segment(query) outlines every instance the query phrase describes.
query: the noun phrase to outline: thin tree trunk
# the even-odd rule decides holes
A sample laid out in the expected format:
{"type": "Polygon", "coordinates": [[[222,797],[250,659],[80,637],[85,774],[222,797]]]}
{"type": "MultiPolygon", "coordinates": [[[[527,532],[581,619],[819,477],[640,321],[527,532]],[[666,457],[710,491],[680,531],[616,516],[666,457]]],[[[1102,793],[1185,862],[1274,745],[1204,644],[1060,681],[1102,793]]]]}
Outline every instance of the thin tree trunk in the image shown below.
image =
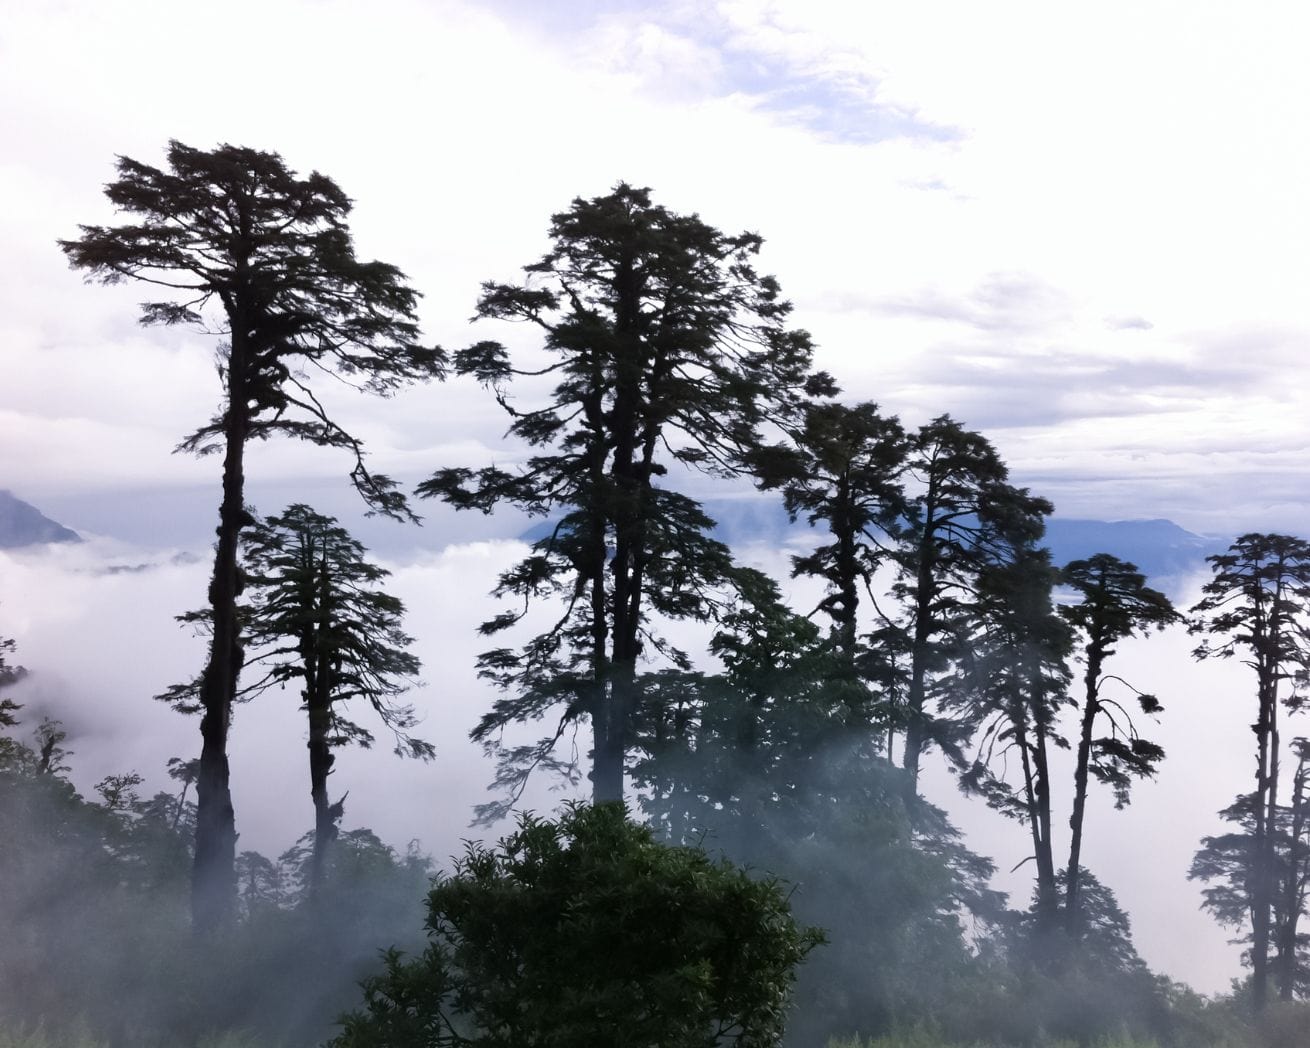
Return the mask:
{"type": "Polygon", "coordinates": [[[645,503],[644,479],[637,462],[640,379],[645,369],[638,326],[640,311],[639,288],[632,257],[625,255],[615,265],[616,314],[615,319],[614,401],[609,414],[609,429],[613,442],[608,509],[614,527],[615,545],[611,566],[612,587],[606,611],[611,622],[606,734],[594,757],[593,795],[596,802],[624,802],[624,769],[630,720],[634,710],[641,607],[641,576],[644,541],[642,519],[645,503]]]}
{"type": "Polygon", "coordinates": [[[1275,797],[1274,780],[1276,765],[1274,758],[1276,701],[1268,681],[1261,680],[1260,716],[1256,726],[1259,748],[1258,761],[1256,821],[1253,845],[1255,858],[1251,896],[1252,916],[1252,1003],[1257,1012],[1263,1011],[1268,999],[1268,966],[1271,896],[1272,856],[1271,852],[1273,803],[1275,797]]]}
{"type": "Polygon", "coordinates": [[[311,547],[309,559],[311,571],[306,581],[313,591],[313,606],[317,610],[316,620],[301,641],[306,664],[306,703],[309,723],[308,744],[311,779],[311,795],[315,812],[315,826],[309,885],[311,898],[318,897],[326,878],[327,854],[337,835],[337,820],[340,816],[329,802],[328,780],[335,758],[330,749],[331,707],[335,683],[327,650],[327,639],[332,626],[333,607],[326,549],[320,552],[316,571],[313,567],[314,555],[311,547]]]}
{"type": "Polygon", "coordinates": [[[926,678],[931,628],[930,610],[933,594],[933,578],[925,550],[922,554],[917,580],[916,606],[911,654],[911,678],[907,701],[903,762],[905,801],[911,806],[917,799],[917,784],[921,755],[926,743],[926,678]]]}
{"type": "Polygon", "coordinates": [[[243,660],[237,610],[240,587],[237,557],[241,528],[250,521],[244,506],[243,456],[247,429],[243,353],[239,352],[245,341],[234,330],[228,366],[228,409],[225,428],[223,491],[213,572],[209,589],[212,633],[208,662],[202,675],[200,698],[203,711],[201,722],[202,745],[196,781],[197,817],[191,891],[192,923],[197,933],[208,934],[231,924],[235,917],[237,886],[235,874],[236,831],[230,788],[227,743],[232,705],[243,660]]]}
{"type": "Polygon", "coordinates": [[[1094,725],[1100,708],[1098,698],[1100,673],[1103,662],[1103,656],[1099,639],[1094,637],[1089,645],[1087,670],[1084,676],[1085,695],[1077,753],[1074,784],[1074,802],[1069,824],[1071,832],[1065,902],[1065,928],[1071,939],[1078,934],[1078,915],[1080,903],[1081,871],[1080,862],[1086,799],[1088,790],[1090,755],[1094,725]]]}
{"type": "Polygon", "coordinates": [[[309,737],[308,744],[311,780],[311,793],[315,814],[315,827],[309,883],[311,898],[319,894],[325,881],[328,852],[337,835],[337,815],[329,801],[328,786],[329,775],[335,759],[329,747],[330,708],[315,701],[309,712],[309,737]]]}
{"type": "Polygon", "coordinates": [[[612,704],[610,700],[611,671],[607,653],[608,621],[604,574],[605,553],[604,522],[597,519],[591,540],[592,546],[591,620],[592,642],[591,716],[593,737],[591,778],[593,804],[622,800],[622,768],[614,766],[612,739],[612,704]]]}
{"type": "Polygon", "coordinates": [[[1280,889],[1282,915],[1277,936],[1278,953],[1276,962],[1279,996],[1284,1002],[1294,999],[1298,964],[1296,950],[1299,920],[1304,902],[1306,856],[1302,838],[1305,832],[1305,812],[1306,758],[1301,756],[1294,776],[1290,823],[1286,839],[1287,857],[1283,870],[1284,879],[1280,889]]]}
{"type": "Polygon", "coordinates": [[[844,668],[854,676],[854,664],[857,634],[857,622],[859,598],[858,584],[859,572],[857,557],[854,518],[849,471],[843,471],[839,479],[835,510],[829,523],[837,539],[837,584],[838,590],[837,611],[834,615],[838,643],[844,662],[844,668]]]}
{"type": "Polygon", "coordinates": [[[1039,712],[1035,710],[1034,786],[1038,832],[1036,836],[1037,854],[1039,910],[1045,931],[1055,927],[1058,922],[1058,894],[1051,836],[1051,805],[1046,726],[1039,712]]]}

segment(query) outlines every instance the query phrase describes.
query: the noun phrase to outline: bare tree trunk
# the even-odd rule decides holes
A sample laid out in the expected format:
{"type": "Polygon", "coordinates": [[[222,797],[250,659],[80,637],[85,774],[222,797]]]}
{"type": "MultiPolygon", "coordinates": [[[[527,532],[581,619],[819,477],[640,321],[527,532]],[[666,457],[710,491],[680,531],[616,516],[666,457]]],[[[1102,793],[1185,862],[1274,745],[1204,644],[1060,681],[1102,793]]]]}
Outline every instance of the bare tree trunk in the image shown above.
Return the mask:
{"type": "Polygon", "coordinates": [[[325,881],[328,850],[337,836],[337,821],[340,817],[339,805],[335,807],[329,802],[328,779],[336,757],[330,751],[328,736],[330,714],[328,708],[315,706],[309,710],[310,731],[308,744],[311,776],[311,792],[315,813],[315,826],[309,883],[311,897],[318,895],[325,881]]]}
{"type": "Polygon", "coordinates": [[[208,662],[202,675],[200,698],[203,711],[201,723],[202,746],[196,781],[197,819],[191,890],[192,925],[197,933],[208,934],[231,924],[235,917],[237,887],[235,873],[236,831],[230,790],[227,745],[231,711],[243,658],[237,611],[240,582],[237,558],[241,530],[250,520],[244,506],[243,458],[248,425],[245,386],[244,338],[234,330],[227,371],[228,389],[222,499],[213,572],[209,589],[212,633],[208,662]]]}
{"type": "Polygon", "coordinates": [[[1263,1011],[1268,999],[1268,966],[1272,895],[1273,819],[1275,815],[1277,762],[1276,694],[1268,681],[1261,681],[1260,714],[1255,728],[1258,738],[1258,784],[1254,841],[1255,865],[1251,895],[1252,919],[1252,992],[1253,1006],[1257,1012],[1263,1011]]]}
{"type": "Polygon", "coordinates": [[[1073,808],[1069,823],[1071,832],[1065,903],[1065,924],[1067,932],[1071,938],[1077,935],[1081,880],[1080,857],[1089,775],[1090,754],[1095,720],[1100,708],[1098,698],[1100,672],[1103,661],[1097,637],[1089,647],[1087,668],[1084,678],[1085,690],[1084,703],[1075,769],[1073,808]]]}

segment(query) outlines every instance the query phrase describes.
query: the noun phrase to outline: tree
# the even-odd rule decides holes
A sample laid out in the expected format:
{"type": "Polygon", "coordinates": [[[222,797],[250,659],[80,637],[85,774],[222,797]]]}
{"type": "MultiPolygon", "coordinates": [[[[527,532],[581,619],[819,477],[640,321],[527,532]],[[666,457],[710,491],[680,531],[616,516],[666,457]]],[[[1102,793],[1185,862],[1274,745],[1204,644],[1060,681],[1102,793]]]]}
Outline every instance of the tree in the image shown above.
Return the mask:
{"type": "MultiPolygon", "coordinates": [[[[1089,870],[1083,870],[1083,898],[1074,935],[1078,948],[1064,951],[1054,965],[1048,949],[1033,950],[1033,944],[1050,945],[1040,934],[1042,903],[1035,897],[1028,912],[1014,915],[1002,940],[1015,981],[1009,1006],[1012,1028],[1004,1043],[1108,1044],[1113,1043],[1212,1043],[1202,1038],[1174,1040],[1177,1036],[1159,977],[1153,976],[1135,948],[1129,918],[1120,907],[1113,892],[1089,870]]],[[[1062,870],[1056,880],[1060,892],[1066,890],[1066,873],[1062,870]]]]}
{"type": "MultiPolygon", "coordinates": [[[[1269,942],[1274,953],[1269,963],[1282,1000],[1304,993],[1310,982],[1310,966],[1306,961],[1306,937],[1298,928],[1305,911],[1310,880],[1310,839],[1307,804],[1310,773],[1310,750],[1305,739],[1296,739],[1291,746],[1298,761],[1292,783],[1291,804],[1278,806],[1274,821],[1266,826],[1266,837],[1272,839],[1272,862],[1269,942]]],[[[1219,814],[1236,828],[1226,833],[1203,838],[1189,870],[1189,878],[1207,882],[1202,905],[1223,925],[1238,929],[1252,921],[1255,884],[1260,855],[1255,830],[1260,806],[1256,793],[1246,793],[1219,814]]],[[[1253,943],[1253,934],[1248,933],[1237,942],[1253,943]]],[[[1250,950],[1243,957],[1248,964],[1254,959],[1250,950]]]]}
{"type": "Polygon", "coordinates": [[[334,1048],[427,1048],[456,1044],[474,1048],[528,1048],[551,1045],[624,1045],[630,1048],[712,1048],[719,1045],[760,1046],[780,1044],[794,970],[822,937],[816,930],[799,928],[789,913],[786,891],[774,881],[757,879],[725,862],[713,862],[699,849],[660,845],[648,830],[628,820],[621,805],[568,808],[556,822],[521,816],[518,830],[491,849],[472,842],[451,875],[438,875],[428,899],[428,946],[422,955],[408,960],[390,950],[383,973],[364,981],[364,1008],[346,1017],[334,1048]]]}
{"type": "Polygon", "coordinates": [[[1247,894],[1252,931],[1251,963],[1253,1003],[1261,1011],[1267,1000],[1271,912],[1274,899],[1275,849],[1280,757],[1279,710],[1299,710],[1303,700],[1298,688],[1310,666],[1310,641],[1303,621],[1310,595],[1310,543],[1286,535],[1249,533],[1238,538],[1225,553],[1207,557],[1215,576],[1203,587],[1203,598],[1194,607],[1189,632],[1207,635],[1193,653],[1197,659],[1239,657],[1256,675],[1257,719],[1251,727],[1256,737],[1256,777],[1252,799],[1250,868],[1247,894]]]}
{"type": "MultiPolygon", "coordinates": [[[[9,659],[16,649],[16,642],[8,638],[0,638],[0,690],[6,689],[26,675],[26,671],[23,667],[10,665],[9,659]]],[[[22,705],[6,697],[0,699],[0,729],[15,727],[19,723],[16,716],[22,705]]],[[[0,735],[0,759],[6,758],[8,750],[18,745],[11,739],[0,735]]]]}
{"type": "Polygon", "coordinates": [[[220,333],[219,371],[223,394],[218,414],[183,440],[178,449],[201,454],[223,451],[222,497],[209,597],[213,635],[201,686],[202,746],[197,787],[198,817],[192,887],[193,921],[202,932],[230,922],[235,909],[235,828],[226,749],[229,723],[243,657],[237,617],[239,538],[251,521],[244,504],[244,458],[247,441],[283,435],[345,450],[353,456],[352,481],[373,510],[403,519],[411,514],[391,479],[367,469],[360,442],[330,418],[302,369],[313,366],[385,395],[408,381],[442,375],[443,353],[420,345],[415,317],[416,296],[393,265],[356,259],[346,220],[352,203],[332,180],[317,172],[300,179],[276,154],[226,144],[207,152],[172,141],[163,170],[120,155],[117,179],[104,190],[115,207],[140,220],[115,226],[82,226],[80,239],[59,241],[72,266],[107,284],[133,280],[164,289],[165,299],[142,304],[142,324],[195,324],[220,333]]]}
{"type": "Polygon", "coordinates": [[[985,888],[992,864],[966,850],[944,814],[919,798],[911,819],[899,780],[902,773],[888,762],[864,709],[852,705],[841,674],[842,655],[823,639],[818,625],[783,606],[776,583],[757,573],[745,573],[743,590],[750,599],[723,617],[710,646],[725,668],[720,675],[664,673],[646,684],[633,776],[644,811],[667,841],[715,849],[741,865],[774,873],[796,887],[792,905],[799,919],[828,928],[828,945],[808,962],[797,980],[797,1012],[788,1037],[797,1043],[823,1044],[836,1035],[885,1031],[906,1014],[942,1017],[963,991],[970,967],[962,920],[984,925],[1001,910],[999,896],[985,888]]]}
{"type": "Polygon", "coordinates": [[[986,565],[1004,561],[1013,549],[1034,546],[1044,531],[1044,518],[1053,511],[1050,503],[1008,483],[1008,470],[991,444],[980,434],[968,430],[946,415],[923,425],[912,438],[905,472],[908,497],[908,511],[893,532],[893,559],[899,575],[892,592],[902,611],[873,640],[905,655],[897,688],[905,697],[903,762],[907,797],[916,794],[921,755],[933,744],[961,763],[960,747],[970,727],[941,713],[939,698],[956,690],[956,684],[943,680],[965,650],[972,627],[978,575],[986,565]]]}
{"type": "Polygon", "coordinates": [[[327,781],[335,763],[333,749],[353,743],[367,749],[375,740],[371,732],[345,715],[342,709],[354,699],[366,702],[394,737],[394,753],[423,760],[434,757],[433,745],[410,734],[418,719],[413,707],[397,700],[412,687],[420,668],[419,658],[407,650],[413,639],[402,631],[403,602],[376,587],[390,572],[365,560],[365,548],[334,520],[302,504],[293,504],[281,514],[257,522],[246,536],[244,564],[250,597],[242,604],[248,652],[246,666],[256,666],[262,675],[239,690],[243,698],[299,680],[304,709],[307,713],[311,795],[316,816],[308,883],[312,894],[322,886],[327,851],[335,837],[345,801],[330,802],[327,781]]]}
{"type": "Polygon", "coordinates": [[[1296,995],[1304,996],[1310,985],[1310,966],[1307,962],[1307,936],[1299,930],[1299,920],[1304,915],[1310,891],[1310,740],[1297,737],[1291,745],[1297,761],[1292,782],[1291,803],[1283,808],[1283,816],[1278,826],[1278,860],[1276,868],[1276,892],[1273,904],[1275,929],[1273,938],[1275,949],[1273,968],[1278,985],[1280,1000],[1289,1001],[1296,995]]]}
{"type": "Polygon", "coordinates": [[[482,672],[507,693],[480,722],[473,737],[491,743],[507,723],[538,719],[562,704],[557,730],[539,745],[503,754],[502,781],[514,788],[528,769],[546,760],[561,732],[584,715],[592,721],[592,795],[597,802],[621,800],[639,660],[656,652],[683,666],[687,660],[657,633],[651,617],[705,619],[719,606],[733,574],[727,548],[707,535],[712,523],[695,501],[657,483],[677,464],[721,475],[739,473],[771,424],[792,422],[801,394],[831,391],[830,378],[809,373],[812,349],[807,334],[783,326],[790,309],[773,278],[757,274],[752,261],[762,242],[757,234],[724,235],[695,216],[678,215],[652,203],[649,190],[620,184],[607,196],[575,202],[551,221],[552,247],[528,272],[526,286],[484,283],[477,318],[527,322],[544,334],[544,363],[516,366],[501,343],[483,341],[455,355],[456,369],[488,386],[512,419],[508,433],[534,450],[520,470],[445,468],[418,487],[419,495],[486,512],[505,502],[555,523],[521,564],[502,575],[497,593],[520,602],[481,627],[490,636],[516,625],[537,597],[558,597],[566,605],[555,625],[520,649],[499,648],[481,656],[482,672]],[[516,377],[551,377],[557,384],[544,403],[525,408],[510,398],[509,385],[516,377]]]}
{"type": "MultiPolygon", "coordinates": [[[[832,539],[805,556],[793,557],[793,575],[808,575],[824,579],[827,590],[816,611],[823,611],[832,622],[831,643],[839,655],[839,670],[853,702],[870,699],[862,693],[872,681],[886,688],[895,678],[884,669],[888,654],[861,640],[859,613],[862,589],[873,602],[871,586],[874,573],[888,555],[888,534],[905,513],[903,477],[908,442],[898,419],[883,417],[874,403],[864,402],[851,407],[831,401],[807,405],[794,454],[764,456],[763,487],[782,487],[785,507],[793,521],[803,514],[811,526],[824,522],[832,539]]],[[[871,713],[886,727],[888,752],[895,731],[894,700],[885,694],[871,713]]]]}
{"type": "Polygon", "coordinates": [[[964,688],[946,707],[962,709],[961,723],[978,726],[978,757],[960,782],[966,789],[981,792],[989,805],[1027,825],[1032,842],[1036,874],[1035,930],[1042,939],[1057,925],[1059,907],[1057,874],[1052,837],[1052,779],[1050,759],[1053,748],[1068,748],[1057,723],[1061,708],[1069,703],[1067,659],[1071,651],[1071,631],[1055,611],[1051,593],[1057,574],[1050,564],[1049,551],[1025,547],[1014,550],[1008,562],[984,565],[977,576],[975,630],[969,641],[964,688]],[[1013,756],[1021,778],[1016,790],[995,767],[1008,768],[1013,756]]]}
{"type": "MultiPolygon", "coordinates": [[[[1083,637],[1084,687],[1074,780],[1074,800],[1070,820],[1071,838],[1065,881],[1065,926],[1071,937],[1079,927],[1079,896],[1082,877],[1081,854],[1086,796],[1090,776],[1113,789],[1117,808],[1127,804],[1132,779],[1152,776],[1165,751],[1158,745],[1140,736],[1131,717],[1119,702],[1106,698],[1101,691],[1109,680],[1123,681],[1105,674],[1104,667],[1120,640],[1182,620],[1165,594],[1146,586],[1144,577],[1134,565],[1104,553],[1066,564],[1059,580],[1080,596],[1078,603],[1061,605],[1060,613],[1083,637]],[[1108,734],[1094,739],[1097,722],[1105,723],[1108,734]]],[[[1156,697],[1133,690],[1143,714],[1152,715],[1162,709],[1156,697]]]]}

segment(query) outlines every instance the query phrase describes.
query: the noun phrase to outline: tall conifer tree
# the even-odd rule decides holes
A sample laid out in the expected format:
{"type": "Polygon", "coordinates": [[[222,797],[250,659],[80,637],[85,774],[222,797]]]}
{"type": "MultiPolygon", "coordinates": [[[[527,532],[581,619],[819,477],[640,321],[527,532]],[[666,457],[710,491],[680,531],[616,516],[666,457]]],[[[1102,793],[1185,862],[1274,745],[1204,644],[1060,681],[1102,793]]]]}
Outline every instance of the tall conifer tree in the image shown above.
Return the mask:
{"type": "Polygon", "coordinates": [[[222,395],[217,415],[186,438],[178,450],[223,454],[222,491],[214,565],[209,591],[213,641],[201,682],[202,746],[197,784],[198,809],[192,905],[194,924],[203,931],[230,923],[235,911],[235,823],[230,790],[226,739],[243,656],[237,611],[240,583],[237,562],[240,533],[252,521],[244,506],[244,455],[249,440],[284,435],[346,450],[353,462],[351,479],[373,510],[401,518],[410,516],[403,496],[388,478],[367,469],[360,442],[329,416],[302,370],[308,365],[338,375],[371,392],[387,394],[405,382],[442,375],[443,353],[420,345],[415,313],[417,298],[396,266],[357,260],[346,221],[352,202],[331,179],[316,172],[301,178],[276,154],[226,144],[206,152],[172,141],[164,169],[119,156],[117,179],[104,188],[111,203],[134,220],[114,226],[82,226],[79,239],[59,242],[71,264],[102,283],[136,281],[162,289],[163,299],[142,303],[142,324],[192,324],[222,332],[218,355],[222,395]]]}
{"type": "Polygon", "coordinates": [[[514,362],[499,342],[481,342],[456,355],[456,368],[490,387],[511,418],[509,434],[532,450],[520,470],[445,468],[419,487],[419,494],[486,511],[503,502],[556,522],[523,562],[503,575],[497,592],[521,603],[482,627],[493,635],[517,623],[533,598],[555,594],[566,608],[555,625],[518,650],[503,648],[482,655],[482,670],[508,693],[482,720],[474,737],[490,741],[506,723],[536,719],[562,705],[557,731],[536,746],[506,753],[501,778],[510,785],[520,782],[524,769],[548,759],[553,738],[583,715],[591,720],[593,800],[620,801],[641,656],[657,651],[684,662],[655,632],[650,617],[703,618],[711,613],[731,573],[728,549],[707,535],[712,524],[695,501],[661,484],[671,468],[689,467],[718,475],[735,475],[774,424],[794,424],[800,395],[831,391],[830,378],[810,375],[811,345],[807,334],[785,327],[790,307],[773,278],[756,273],[753,260],[763,242],[757,234],[726,235],[693,215],[679,215],[651,202],[650,190],[621,184],[606,196],[575,202],[551,221],[551,247],[540,261],[526,267],[525,284],[485,283],[477,317],[525,322],[542,333],[542,353],[535,362],[514,362]],[[514,379],[548,376],[556,385],[545,398],[526,405],[510,396],[514,379]]]}
{"type": "MultiPolygon", "coordinates": [[[[1084,560],[1076,560],[1063,567],[1060,581],[1080,595],[1078,602],[1060,606],[1060,613],[1080,634],[1084,662],[1082,707],[1076,757],[1070,843],[1065,882],[1065,926],[1071,936],[1079,929],[1080,892],[1083,881],[1082,850],[1085,804],[1091,777],[1113,789],[1117,808],[1126,805],[1133,779],[1152,776],[1165,751],[1157,744],[1142,737],[1122,704],[1105,695],[1105,664],[1121,640],[1181,620],[1166,595],[1145,585],[1145,578],[1133,565],[1103,552],[1084,560]],[[1097,725],[1105,734],[1096,736],[1097,725]]],[[[1155,696],[1133,690],[1142,714],[1153,715],[1162,709],[1155,696]]]]}
{"type": "Polygon", "coordinates": [[[1009,483],[1007,468],[988,439],[944,415],[922,426],[912,438],[906,468],[907,511],[895,529],[893,557],[899,575],[892,592],[901,608],[895,622],[888,626],[884,642],[905,653],[902,668],[905,785],[910,796],[916,793],[921,756],[934,744],[961,761],[960,747],[973,726],[944,710],[940,700],[958,690],[958,681],[950,679],[952,669],[967,651],[969,637],[977,622],[978,579],[987,566],[1006,563],[1015,550],[1034,547],[1044,532],[1046,516],[1053,511],[1049,502],[1009,483]]]}
{"type": "Polygon", "coordinates": [[[1197,659],[1237,657],[1256,674],[1257,717],[1252,727],[1256,738],[1255,788],[1248,802],[1235,805],[1224,816],[1231,819],[1248,805],[1251,825],[1246,897],[1251,923],[1252,994],[1255,1007],[1261,1010],[1267,1002],[1272,909],[1275,895],[1276,829],[1279,817],[1280,712],[1298,710],[1305,700],[1299,690],[1310,667],[1310,633],[1305,622],[1310,599],[1310,542],[1286,535],[1249,533],[1238,538],[1225,553],[1207,557],[1214,573],[1192,611],[1195,618],[1188,629],[1205,637],[1194,653],[1197,659]]]}

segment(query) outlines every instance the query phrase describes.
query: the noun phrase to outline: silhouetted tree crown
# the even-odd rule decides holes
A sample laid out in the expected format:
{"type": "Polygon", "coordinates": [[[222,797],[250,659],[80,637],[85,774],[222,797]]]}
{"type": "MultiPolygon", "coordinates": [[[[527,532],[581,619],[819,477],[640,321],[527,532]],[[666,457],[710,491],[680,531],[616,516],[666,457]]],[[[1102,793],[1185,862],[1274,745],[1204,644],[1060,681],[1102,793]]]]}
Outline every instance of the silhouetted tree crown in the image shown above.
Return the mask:
{"type": "Polygon", "coordinates": [[[416,682],[421,660],[409,650],[413,639],[402,630],[404,603],[378,588],[391,572],[367,560],[364,547],[333,519],[299,503],[252,526],[244,542],[248,597],[242,608],[249,653],[247,664],[259,675],[240,689],[244,697],[290,682],[299,682],[308,724],[311,793],[315,810],[315,830],[309,881],[312,891],[322,886],[328,848],[335,839],[345,799],[329,800],[328,779],[337,761],[333,750],[351,743],[366,748],[374,743],[374,733],[345,714],[352,701],[366,703],[393,737],[395,754],[426,760],[435,756],[432,744],[412,735],[419,720],[413,706],[399,700],[416,682]]]}
{"type": "Polygon", "coordinates": [[[521,564],[502,575],[497,592],[518,604],[483,626],[487,635],[515,626],[535,597],[557,595],[566,606],[555,626],[520,649],[500,648],[481,657],[481,670],[507,692],[473,734],[489,742],[509,722],[538,719],[562,705],[557,728],[538,745],[502,753],[502,783],[513,788],[526,768],[550,761],[550,747],[568,725],[583,715],[591,719],[593,796],[597,801],[621,799],[631,713],[637,703],[636,663],[643,653],[663,652],[677,665],[687,661],[655,632],[650,613],[672,618],[705,618],[718,606],[732,573],[727,548],[706,535],[712,523],[693,500],[659,485],[672,466],[682,465],[722,475],[740,472],[761,445],[795,424],[803,394],[831,391],[831,379],[810,373],[811,345],[807,334],[784,326],[791,306],[781,298],[777,282],[753,268],[762,239],[756,234],[725,235],[693,215],[680,215],[652,203],[650,190],[620,184],[607,196],[577,201],[551,221],[551,250],[527,268],[525,285],[485,283],[477,317],[524,322],[542,332],[543,351],[533,364],[515,364],[500,342],[481,342],[455,355],[455,368],[487,385],[511,418],[509,433],[530,450],[520,470],[445,468],[418,487],[419,494],[485,513],[502,502],[558,521],[521,564]],[[520,404],[510,386],[521,377],[548,377],[557,384],[543,402],[520,404]]]}

